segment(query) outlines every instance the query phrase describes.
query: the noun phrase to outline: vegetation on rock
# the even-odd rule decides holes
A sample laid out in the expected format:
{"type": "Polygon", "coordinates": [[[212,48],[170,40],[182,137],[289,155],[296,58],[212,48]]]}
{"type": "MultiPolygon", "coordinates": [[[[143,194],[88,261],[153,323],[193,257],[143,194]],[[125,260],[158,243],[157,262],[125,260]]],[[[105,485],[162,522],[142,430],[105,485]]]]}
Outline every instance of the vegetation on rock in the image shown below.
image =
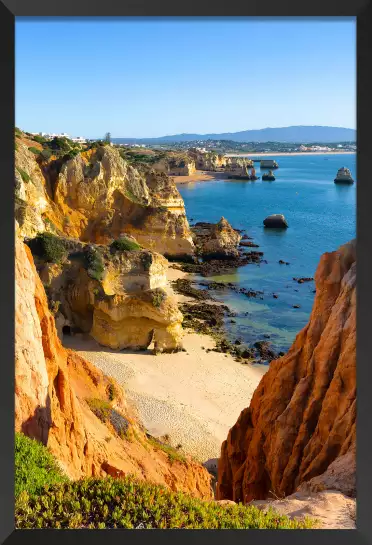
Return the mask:
{"type": "Polygon", "coordinates": [[[45,232],[38,235],[33,239],[28,242],[28,246],[29,245],[33,254],[47,262],[54,263],[60,263],[66,255],[66,250],[62,240],[57,236],[51,233],[45,232]]]}
{"type": "Polygon", "coordinates": [[[41,493],[45,485],[49,485],[64,482],[68,479],[63,474],[53,456],[45,446],[37,441],[30,438],[21,433],[15,433],[15,497],[25,491],[31,496],[35,494],[41,493]]]}
{"type": "Polygon", "coordinates": [[[120,251],[132,251],[141,249],[141,246],[135,241],[129,238],[125,237],[120,237],[122,238],[117,239],[112,242],[110,246],[113,250],[120,251]]]}
{"type": "Polygon", "coordinates": [[[18,167],[17,166],[17,171],[18,171],[23,181],[23,182],[28,183],[31,179],[29,175],[22,169],[18,167]]]}
{"type": "Polygon", "coordinates": [[[83,267],[86,269],[89,276],[94,279],[100,281],[103,279],[104,271],[105,269],[103,259],[99,251],[92,246],[86,246],[82,251],[74,252],[69,255],[69,259],[76,259],[81,261],[83,267]]]}
{"type": "Polygon", "coordinates": [[[70,483],[65,483],[49,487],[39,497],[29,496],[26,492],[18,498],[16,504],[16,528],[78,528],[101,529],[127,528],[162,529],[171,528],[194,529],[289,529],[310,528],[314,525],[308,518],[303,522],[294,521],[273,511],[264,512],[256,507],[246,507],[239,505],[226,506],[213,502],[205,502],[182,493],[171,492],[164,487],[134,480],[130,475],[123,479],[114,479],[110,477],[103,479],[88,478],[70,483]]]}
{"type": "Polygon", "coordinates": [[[166,292],[163,290],[159,288],[155,289],[154,289],[152,293],[152,303],[154,307],[159,308],[163,302],[166,298],[166,292]]]}

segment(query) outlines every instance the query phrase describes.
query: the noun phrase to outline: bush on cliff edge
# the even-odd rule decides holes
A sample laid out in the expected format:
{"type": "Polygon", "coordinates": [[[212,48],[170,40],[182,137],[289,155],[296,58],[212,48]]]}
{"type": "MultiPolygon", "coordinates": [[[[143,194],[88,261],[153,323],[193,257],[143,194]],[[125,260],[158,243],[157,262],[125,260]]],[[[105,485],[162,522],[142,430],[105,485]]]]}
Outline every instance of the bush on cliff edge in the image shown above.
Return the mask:
{"type": "Polygon", "coordinates": [[[307,519],[303,522],[294,521],[273,511],[266,513],[255,507],[238,505],[225,506],[212,501],[203,501],[179,492],[175,493],[162,486],[136,481],[131,475],[121,479],[108,478],[100,479],[87,478],[79,481],[66,483],[49,487],[38,497],[31,497],[24,493],[16,501],[16,528],[81,528],[100,529],[123,528],[163,529],[168,528],[197,529],[285,529],[310,528],[314,525],[307,519]]]}

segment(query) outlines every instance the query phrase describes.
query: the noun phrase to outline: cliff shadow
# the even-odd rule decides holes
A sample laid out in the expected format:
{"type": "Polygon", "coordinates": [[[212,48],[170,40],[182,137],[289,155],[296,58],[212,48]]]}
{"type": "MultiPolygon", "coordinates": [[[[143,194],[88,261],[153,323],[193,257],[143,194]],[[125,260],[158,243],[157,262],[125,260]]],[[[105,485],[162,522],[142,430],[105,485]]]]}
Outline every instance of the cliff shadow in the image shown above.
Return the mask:
{"type": "Polygon", "coordinates": [[[49,431],[52,425],[51,409],[51,405],[49,393],[48,393],[45,407],[39,406],[35,409],[34,414],[23,423],[21,430],[25,435],[29,437],[37,440],[41,442],[45,445],[48,443],[49,431]]]}

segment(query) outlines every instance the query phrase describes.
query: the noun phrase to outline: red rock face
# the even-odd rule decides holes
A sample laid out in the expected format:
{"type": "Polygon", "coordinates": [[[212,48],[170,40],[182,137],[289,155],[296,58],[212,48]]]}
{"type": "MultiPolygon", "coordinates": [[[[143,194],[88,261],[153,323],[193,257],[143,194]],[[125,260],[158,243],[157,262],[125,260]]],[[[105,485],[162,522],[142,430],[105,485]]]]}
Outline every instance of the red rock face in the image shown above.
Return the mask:
{"type": "Polygon", "coordinates": [[[316,296],[308,325],[298,334],[289,352],[283,357],[271,363],[269,371],[264,375],[252,398],[250,406],[242,412],[222,445],[218,471],[217,498],[244,502],[271,497],[271,493],[281,497],[289,495],[304,483],[311,484],[318,489],[333,488],[351,496],[355,495],[356,359],[356,257],[355,240],[332,252],[322,255],[315,277],[316,296]]]}
{"type": "Polygon", "coordinates": [[[36,271],[30,249],[18,239],[16,243],[16,331],[15,378],[15,429],[46,444],[69,477],[75,479],[85,476],[111,476],[121,477],[127,474],[133,474],[138,478],[164,485],[175,491],[183,491],[204,499],[211,499],[210,474],[200,465],[190,460],[171,462],[166,453],[150,444],[130,413],[127,409],[121,388],[115,383],[115,399],[111,406],[122,415],[137,433],[128,439],[120,438],[110,425],[103,422],[91,411],[86,401],[88,399],[110,400],[108,389],[112,383],[102,372],[72,351],[64,348],[58,338],[54,319],[49,310],[44,288],[36,271]]]}

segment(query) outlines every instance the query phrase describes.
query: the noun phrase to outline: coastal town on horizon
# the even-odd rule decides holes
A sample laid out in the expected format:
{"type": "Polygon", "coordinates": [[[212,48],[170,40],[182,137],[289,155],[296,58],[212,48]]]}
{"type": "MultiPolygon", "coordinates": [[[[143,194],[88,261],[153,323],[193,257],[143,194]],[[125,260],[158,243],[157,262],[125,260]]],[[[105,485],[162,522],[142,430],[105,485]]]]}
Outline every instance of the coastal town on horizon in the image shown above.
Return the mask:
{"type": "MultiPolygon", "coordinates": [[[[168,141],[165,137],[157,139],[160,142],[154,142],[154,139],[140,139],[132,138],[112,137],[110,133],[105,133],[109,135],[111,145],[128,148],[171,149],[186,151],[191,148],[197,148],[204,151],[209,151],[226,154],[227,156],[252,154],[256,156],[265,155],[279,155],[309,153],[355,153],[357,149],[356,142],[352,140],[348,141],[341,140],[326,144],[322,140],[301,142],[270,141],[264,142],[224,140],[207,139],[187,140],[181,142],[172,140],[170,136],[168,141]]],[[[83,136],[71,136],[64,132],[60,133],[32,132],[28,132],[27,134],[40,137],[47,141],[56,138],[66,138],[77,144],[88,144],[102,139],[96,138],[87,138],[83,136]]]]}

